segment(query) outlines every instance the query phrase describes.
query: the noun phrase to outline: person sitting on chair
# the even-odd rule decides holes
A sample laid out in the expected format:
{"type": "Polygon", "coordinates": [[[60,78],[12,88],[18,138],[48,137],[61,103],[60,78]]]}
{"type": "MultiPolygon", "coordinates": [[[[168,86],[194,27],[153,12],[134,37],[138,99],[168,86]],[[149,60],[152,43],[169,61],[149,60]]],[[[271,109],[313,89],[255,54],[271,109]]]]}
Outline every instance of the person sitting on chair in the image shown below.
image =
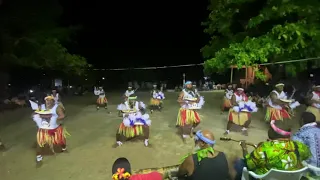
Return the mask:
{"type": "MultiPolygon", "coordinates": [[[[301,142],[307,145],[310,149],[312,155],[306,162],[311,165],[316,167],[320,167],[320,153],[319,149],[320,145],[320,123],[318,123],[317,124],[315,115],[310,112],[304,112],[301,119],[300,124],[302,126],[297,133],[293,135],[292,140],[301,142]]],[[[316,176],[320,176],[320,172],[314,172],[316,176]]]]}
{"type": "Polygon", "coordinates": [[[220,180],[226,180],[230,179],[228,163],[225,154],[222,152],[215,151],[213,148],[215,144],[215,139],[213,133],[207,130],[202,130],[204,131],[199,130],[195,135],[195,146],[197,150],[194,154],[190,154],[185,157],[181,165],[179,166],[178,177],[182,177],[186,176],[186,179],[191,180],[202,180],[216,177],[220,180]]]}
{"type": "Polygon", "coordinates": [[[237,160],[234,167],[237,173],[236,180],[241,180],[243,167],[247,167],[248,171],[252,171],[257,174],[260,175],[267,173],[271,169],[275,169],[289,171],[297,170],[303,168],[302,161],[309,159],[311,155],[309,147],[302,143],[297,141],[290,140],[291,133],[291,129],[282,121],[276,121],[272,120],[270,124],[271,126],[268,132],[269,141],[261,142],[255,150],[248,155],[246,144],[243,140],[240,144],[243,150],[244,159],[237,160]]]}
{"type": "Polygon", "coordinates": [[[112,175],[112,180],[162,180],[162,174],[161,174],[157,172],[152,172],[148,174],[139,174],[131,175],[131,167],[130,163],[127,158],[121,157],[123,158],[118,158],[114,163],[112,168],[112,172],[113,176],[112,175]]]}

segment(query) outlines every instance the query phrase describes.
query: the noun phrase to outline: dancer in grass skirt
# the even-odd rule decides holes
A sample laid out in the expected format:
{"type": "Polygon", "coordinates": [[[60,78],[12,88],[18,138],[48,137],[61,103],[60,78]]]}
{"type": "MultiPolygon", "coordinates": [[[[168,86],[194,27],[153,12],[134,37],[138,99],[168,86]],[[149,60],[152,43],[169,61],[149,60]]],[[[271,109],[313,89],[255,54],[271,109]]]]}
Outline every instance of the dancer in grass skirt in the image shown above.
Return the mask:
{"type": "Polygon", "coordinates": [[[41,165],[43,157],[42,156],[42,152],[45,147],[50,147],[54,153],[54,146],[60,146],[63,153],[67,151],[66,138],[69,134],[61,124],[65,116],[64,111],[57,103],[56,105],[53,96],[47,96],[45,99],[45,109],[37,110],[33,116],[34,122],[38,125],[37,140],[36,159],[37,165],[41,165]]]}
{"type": "Polygon", "coordinates": [[[288,111],[288,110],[292,110],[299,106],[300,104],[299,102],[289,99],[288,98],[286,94],[283,90],[285,85],[283,83],[279,83],[275,85],[275,90],[274,90],[271,92],[267,101],[268,101],[267,110],[265,117],[265,119],[267,122],[271,122],[273,120],[282,120],[282,121],[291,119],[290,115],[288,111]]]}
{"type": "Polygon", "coordinates": [[[200,123],[200,116],[198,112],[198,110],[200,110],[204,104],[204,98],[195,92],[194,91],[191,81],[187,81],[185,84],[185,88],[183,89],[179,95],[178,99],[178,103],[180,103],[180,108],[178,114],[176,125],[180,128],[183,140],[185,141],[186,138],[190,137],[190,134],[192,137],[192,132],[195,127],[200,123]]]}
{"type": "Polygon", "coordinates": [[[151,93],[150,106],[151,112],[152,114],[154,110],[158,110],[161,111],[163,107],[163,101],[165,98],[164,93],[161,91],[157,89],[157,85],[153,85],[153,91],[152,89],[151,93]]]}
{"type": "Polygon", "coordinates": [[[95,86],[94,93],[94,94],[98,96],[98,98],[96,102],[97,106],[98,107],[96,107],[98,111],[102,105],[105,109],[107,109],[108,103],[103,87],[96,88],[95,86]]]}
{"type": "Polygon", "coordinates": [[[124,141],[127,141],[132,139],[138,137],[142,138],[144,141],[144,145],[147,146],[149,145],[149,126],[151,125],[151,121],[148,114],[143,114],[141,111],[142,107],[141,106],[141,102],[136,101],[137,97],[131,96],[129,96],[127,101],[125,103],[118,106],[118,110],[119,110],[123,113],[123,117],[122,122],[119,127],[116,136],[116,143],[117,147],[122,145],[124,141]]]}
{"type": "Polygon", "coordinates": [[[244,88],[237,88],[237,91],[233,94],[231,99],[231,103],[233,107],[229,109],[228,119],[227,128],[226,132],[224,134],[226,135],[230,133],[230,130],[233,125],[234,124],[239,126],[242,127],[242,133],[247,136],[248,136],[248,134],[247,130],[251,122],[251,113],[259,111],[258,110],[258,108],[257,108],[255,103],[248,99],[248,98],[244,92],[244,88]]]}

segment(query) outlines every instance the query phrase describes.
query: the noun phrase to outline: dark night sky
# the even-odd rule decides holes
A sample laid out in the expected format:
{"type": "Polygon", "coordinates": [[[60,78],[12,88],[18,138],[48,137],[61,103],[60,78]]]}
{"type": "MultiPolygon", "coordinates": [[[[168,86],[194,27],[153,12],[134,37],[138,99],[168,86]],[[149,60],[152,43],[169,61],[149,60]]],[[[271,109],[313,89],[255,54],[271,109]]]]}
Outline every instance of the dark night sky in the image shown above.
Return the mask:
{"type": "Polygon", "coordinates": [[[63,18],[65,24],[83,24],[83,29],[78,34],[77,45],[72,48],[74,52],[85,56],[90,63],[99,68],[143,67],[150,66],[175,65],[179,64],[198,63],[203,62],[200,53],[200,48],[205,44],[206,40],[203,30],[200,24],[207,16],[206,8],[207,4],[207,0],[193,1],[119,1],[116,3],[113,1],[100,1],[94,0],[88,1],[70,0],[66,0],[63,4],[65,12],[63,18]]]}

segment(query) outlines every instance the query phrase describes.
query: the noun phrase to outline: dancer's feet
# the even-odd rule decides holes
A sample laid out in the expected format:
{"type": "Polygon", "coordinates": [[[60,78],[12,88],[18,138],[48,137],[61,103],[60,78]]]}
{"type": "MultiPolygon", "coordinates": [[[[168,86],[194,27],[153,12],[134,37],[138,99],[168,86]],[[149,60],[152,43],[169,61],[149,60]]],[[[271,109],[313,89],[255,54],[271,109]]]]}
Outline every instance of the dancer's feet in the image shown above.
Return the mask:
{"type": "Polygon", "coordinates": [[[43,157],[40,155],[39,154],[36,158],[36,168],[40,168],[42,166],[43,162],[42,163],[43,157]]]}
{"type": "Polygon", "coordinates": [[[244,136],[248,136],[248,132],[246,128],[242,128],[242,133],[244,136]]]}
{"type": "Polygon", "coordinates": [[[145,139],[144,142],[144,144],[147,148],[149,145],[149,141],[148,143],[149,139],[145,139]]]}
{"type": "Polygon", "coordinates": [[[96,109],[99,110],[100,108],[101,107],[97,106],[96,109]]]}
{"type": "Polygon", "coordinates": [[[226,130],[224,133],[224,135],[228,135],[230,132],[230,130],[226,130]]]}
{"type": "Polygon", "coordinates": [[[122,146],[124,144],[120,141],[118,141],[115,143],[119,146],[122,146]]]}
{"type": "Polygon", "coordinates": [[[70,152],[66,149],[68,148],[62,148],[61,152],[65,153],[69,153],[70,152]]]}

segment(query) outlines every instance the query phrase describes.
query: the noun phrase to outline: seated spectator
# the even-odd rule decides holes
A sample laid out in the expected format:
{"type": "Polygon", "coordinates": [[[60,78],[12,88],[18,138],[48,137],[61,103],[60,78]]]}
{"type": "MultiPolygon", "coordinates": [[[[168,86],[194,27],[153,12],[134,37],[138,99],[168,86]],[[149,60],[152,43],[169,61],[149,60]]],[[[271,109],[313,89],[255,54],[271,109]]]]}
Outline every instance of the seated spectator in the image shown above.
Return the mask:
{"type": "Polygon", "coordinates": [[[255,150],[249,154],[248,154],[245,142],[241,142],[240,144],[243,149],[244,159],[238,160],[235,164],[235,168],[237,172],[236,180],[240,180],[241,179],[243,167],[247,167],[248,170],[260,175],[267,173],[271,169],[285,170],[288,171],[300,169],[303,168],[302,161],[309,159],[311,155],[309,148],[304,144],[298,141],[294,141],[290,139],[291,133],[291,129],[285,125],[283,121],[276,121],[272,120],[270,124],[271,126],[268,132],[269,140],[265,142],[261,142],[255,150]]]}
{"type": "MultiPolygon", "coordinates": [[[[297,133],[292,137],[292,140],[301,142],[307,145],[310,149],[311,153],[311,157],[307,160],[306,161],[307,163],[313,166],[320,167],[320,127],[319,123],[316,122],[316,118],[315,115],[309,112],[304,112],[301,119],[300,123],[301,127],[297,133]]],[[[314,172],[316,176],[320,176],[320,175],[319,171],[318,173],[314,172]]]]}
{"type": "Polygon", "coordinates": [[[141,174],[131,175],[131,166],[129,162],[126,158],[118,158],[114,163],[112,169],[112,175],[113,173],[112,179],[115,180],[161,180],[163,179],[161,174],[157,172],[152,172],[148,174],[141,174]]]}
{"type": "Polygon", "coordinates": [[[228,180],[230,179],[228,163],[225,154],[222,152],[215,151],[213,148],[215,144],[215,140],[214,136],[211,132],[207,130],[199,131],[195,134],[195,144],[197,151],[193,154],[187,156],[182,163],[179,168],[178,177],[185,177],[189,180],[204,180],[214,178],[221,180],[228,180]]]}

